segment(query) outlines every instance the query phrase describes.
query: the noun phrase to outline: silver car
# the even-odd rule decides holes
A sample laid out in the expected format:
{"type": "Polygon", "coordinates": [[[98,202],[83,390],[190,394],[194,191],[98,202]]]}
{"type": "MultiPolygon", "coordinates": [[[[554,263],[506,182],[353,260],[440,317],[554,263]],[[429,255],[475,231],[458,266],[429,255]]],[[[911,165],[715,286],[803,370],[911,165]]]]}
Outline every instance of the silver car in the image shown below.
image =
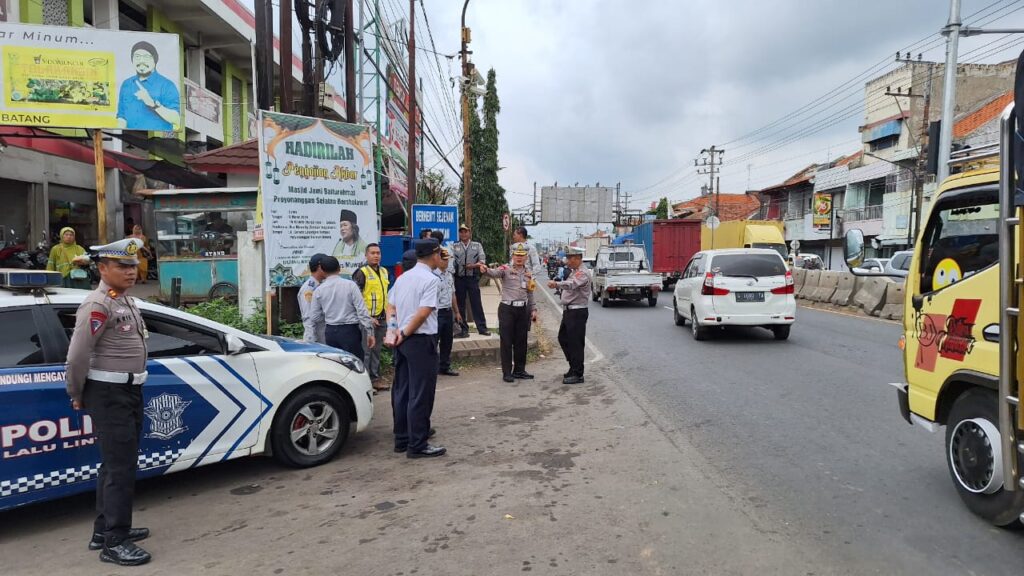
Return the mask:
{"type": "Polygon", "coordinates": [[[913,251],[907,250],[894,253],[886,265],[884,270],[887,275],[894,276],[907,277],[913,255],[913,251]]]}

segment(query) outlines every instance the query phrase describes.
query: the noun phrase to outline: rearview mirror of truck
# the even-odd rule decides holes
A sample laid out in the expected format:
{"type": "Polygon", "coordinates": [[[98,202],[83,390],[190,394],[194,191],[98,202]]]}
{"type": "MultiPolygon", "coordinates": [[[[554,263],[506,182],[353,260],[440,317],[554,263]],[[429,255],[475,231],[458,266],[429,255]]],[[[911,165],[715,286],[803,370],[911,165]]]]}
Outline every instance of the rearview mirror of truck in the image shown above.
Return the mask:
{"type": "Polygon", "coordinates": [[[844,253],[844,259],[851,270],[858,268],[863,264],[866,249],[864,235],[861,229],[851,229],[846,232],[843,245],[844,253]]]}

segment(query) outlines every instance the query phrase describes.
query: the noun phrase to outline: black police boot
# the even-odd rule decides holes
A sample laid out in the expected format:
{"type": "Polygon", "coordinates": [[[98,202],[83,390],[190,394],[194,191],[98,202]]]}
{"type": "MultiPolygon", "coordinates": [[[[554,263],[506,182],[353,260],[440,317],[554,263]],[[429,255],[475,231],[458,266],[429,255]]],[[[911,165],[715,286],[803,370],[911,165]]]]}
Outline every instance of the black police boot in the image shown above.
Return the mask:
{"type": "Polygon", "coordinates": [[[573,375],[563,378],[563,384],[579,384],[584,382],[583,376],[573,375]]]}
{"type": "Polygon", "coordinates": [[[99,556],[100,560],[104,562],[112,563],[123,566],[136,566],[148,563],[151,559],[151,555],[133,542],[129,540],[125,540],[116,546],[110,547],[104,547],[99,556]]]}
{"type": "MultiPolygon", "coordinates": [[[[131,528],[126,539],[133,542],[144,540],[150,536],[150,530],[147,528],[131,528]]],[[[104,547],[105,541],[103,534],[99,533],[94,533],[88,547],[89,550],[99,550],[104,547]]]]}
{"type": "Polygon", "coordinates": [[[446,448],[428,444],[426,447],[419,451],[407,453],[407,458],[413,459],[422,458],[430,458],[442,456],[446,453],[446,448]]]}
{"type": "Polygon", "coordinates": [[[513,377],[517,379],[534,379],[533,375],[528,373],[524,370],[513,373],[513,377]]]}
{"type": "Polygon", "coordinates": [[[504,374],[503,377],[503,381],[507,383],[511,383],[515,381],[515,378],[510,374],[504,374]]]}

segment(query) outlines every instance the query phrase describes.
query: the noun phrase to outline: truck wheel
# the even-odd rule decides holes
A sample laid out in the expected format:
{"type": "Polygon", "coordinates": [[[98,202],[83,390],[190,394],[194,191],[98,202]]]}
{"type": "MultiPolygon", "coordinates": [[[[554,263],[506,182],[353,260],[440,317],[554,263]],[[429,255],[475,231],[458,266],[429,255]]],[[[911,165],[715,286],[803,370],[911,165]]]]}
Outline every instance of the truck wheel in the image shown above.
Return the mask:
{"type": "Polygon", "coordinates": [[[776,326],[771,328],[774,335],[775,340],[779,340],[781,341],[786,340],[789,338],[791,327],[790,325],[782,325],[780,326],[776,326]]]}
{"type": "Polygon", "coordinates": [[[708,329],[700,325],[697,319],[695,310],[691,310],[691,315],[690,320],[691,326],[691,330],[694,340],[703,341],[708,339],[708,329]]]}
{"type": "Polygon", "coordinates": [[[991,391],[973,388],[961,395],[954,403],[946,426],[946,457],[950,474],[958,493],[965,504],[972,512],[994,525],[1002,527],[1014,527],[1020,525],[1020,516],[1024,508],[1024,491],[1007,492],[1003,489],[1004,477],[998,421],[997,395],[991,391]]]}
{"type": "Polygon", "coordinates": [[[676,326],[685,326],[685,317],[679,313],[677,302],[673,297],[673,319],[676,326]]]}
{"type": "Polygon", "coordinates": [[[599,299],[599,293],[596,291],[592,290],[592,301],[597,302],[599,299]]]}
{"type": "Polygon", "coordinates": [[[648,303],[649,307],[655,307],[657,304],[658,300],[657,295],[653,295],[648,297],[648,303]]]}
{"type": "Polygon", "coordinates": [[[602,308],[607,308],[609,305],[609,300],[607,291],[602,291],[600,296],[600,300],[602,308]]]}
{"type": "Polygon", "coordinates": [[[297,468],[317,466],[333,459],[345,444],[349,434],[351,419],[347,405],[337,393],[322,386],[315,386],[303,390],[286,401],[276,413],[270,434],[274,458],[284,465],[297,468]]]}

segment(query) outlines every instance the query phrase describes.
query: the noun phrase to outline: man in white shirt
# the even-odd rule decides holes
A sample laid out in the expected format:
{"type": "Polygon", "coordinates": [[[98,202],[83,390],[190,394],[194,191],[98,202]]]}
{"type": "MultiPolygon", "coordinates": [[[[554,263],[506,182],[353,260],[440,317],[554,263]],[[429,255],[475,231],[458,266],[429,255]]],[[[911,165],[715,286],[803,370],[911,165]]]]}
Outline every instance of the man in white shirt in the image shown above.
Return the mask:
{"type": "Polygon", "coordinates": [[[318,331],[316,326],[311,322],[309,314],[313,299],[314,292],[327,276],[320,267],[321,260],[328,256],[319,252],[312,256],[309,262],[310,277],[300,288],[298,294],[298,304],[304,329],[303,340],[309,342],[326,343],[323,327],[318,331]]]}
{"type": "Polygon", "coordinates": [[[363,346],[364,336],[368,346],[372,348],[375,344],[372,320],[367,310],[361,293],[355,282],[340,276],[340,264],[335,257],[324,257],[319,265],[327,276],[314,293],[310,311],[310,319],[318,329],[324,325],[326,345],[347,351],[362,360],[365,355],[363,346]]]}

